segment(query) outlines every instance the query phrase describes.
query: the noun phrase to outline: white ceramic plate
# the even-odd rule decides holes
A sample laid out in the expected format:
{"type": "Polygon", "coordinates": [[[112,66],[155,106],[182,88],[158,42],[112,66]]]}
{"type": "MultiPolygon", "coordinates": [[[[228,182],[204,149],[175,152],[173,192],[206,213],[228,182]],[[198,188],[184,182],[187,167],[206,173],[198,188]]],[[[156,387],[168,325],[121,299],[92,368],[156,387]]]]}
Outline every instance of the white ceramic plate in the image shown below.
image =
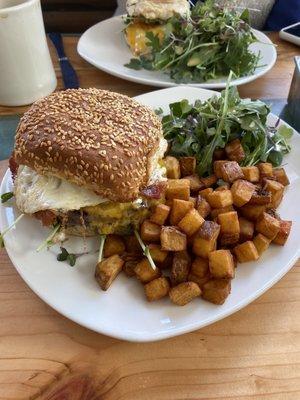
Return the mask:
{"type": "MultiPolygon", "coordinates": [[[[143,70],[135,71],[124,66],[133,57],[125,41],[123,32],[124,26],[121,16],[108,19],[93,26],[86,31],[81,37],[78,43],[77,49],[79,54],[87,61],[96,67],[112,75],[131,81],[154,86],[162,87],[179,86],[166,75],[160,72],[143,70]]],[[[252,44],[250,48],[256,54],[261,53],[260,67],[256,69],[255,73],[249,76],[237,79],[232,81],[232,85],[241,85],[253,81],[266,73],[272,68],[276,61],[277,56],[275,47],[267,36],[261,32],[253,30],[259,42],[252,44]]],[[[203,83],[192,83],[191,86],[200,87],[209,89],[226,88],[226,78],[203,83]]]]}
{"type": "MultiPolygon", "coordinates": [[[[47,303],[59,312],[74,321],[95,331],[118,338],[134,341],[152,341],[174,336],[197,329],[221,319],[237,311],[258,297],[281,278],[292,266],[299,255],[300,219],[299,209],[300,197],[300,136],[295,132],[292,142],[293,150],[284,160],[291,185],[287,188],[283,203],[280,207],[282,219],[293,220],[293,229],[285,247],[273,246],[256,262],[239,265],[232,287],[232,293],[223,306],[216,306],[199,299],[184,307],[173,306],[168,299],[153,303],[149,303],[145,300],[142,285],[134,279],[129,279],[121,274],[106,293],[101,291],[94,278],[97,244],[97,240],[87,240],[87,247],[92,250],[90,254],[81,256],[73,268],[64,263],[56,261],[57,247],[37,254],[35,250],[48,233],[35,218],[24,217],[15,228],[5,236],[6,249],[17,270],[30,287],[47,303]]],[[[185,98],[192,102],[198,99],[204,100],[216,93],[211,91],[182,86],[153,92],[137,97],[139,101],[153,108],[161,107],[167,113],[169,103],[185,98]]],[[[4,228],[16,218],[18,212],[13,205],[0,207],[0,230],[4,228]]],[[[72,239],[65,245],[70,251],[81,252],[83,247],[82,239],[72,239]]],[[[7,172],[2,182],[1,193],[10,191],[12,187],[10,172],[7,172]]],[[[272,115],[268,118],[270,124],[274,124],[278,118],[272,115]]]]}

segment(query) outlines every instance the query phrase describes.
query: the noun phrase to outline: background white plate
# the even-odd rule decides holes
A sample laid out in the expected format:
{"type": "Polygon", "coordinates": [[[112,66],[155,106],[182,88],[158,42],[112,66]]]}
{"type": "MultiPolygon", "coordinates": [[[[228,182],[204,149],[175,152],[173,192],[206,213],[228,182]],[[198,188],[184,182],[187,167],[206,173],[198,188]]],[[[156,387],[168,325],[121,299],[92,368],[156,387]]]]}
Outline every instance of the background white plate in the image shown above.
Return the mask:
{"type": "MultiPolygon", "coordinates": [[[[81,37],[78,43],[77,49],[79,54],[87,61],[96,67],[112,75],[134,82],[162,87],[179,86],[174,82],[167,75],[160,72],[154,71],[141,70],[137,71],[124,66],[133,56],[128,47],[125,41],[123,32],[124,24],[121,17],[119,16],[102,21],[88,29],[81,37]]],[[[249,76],[233,80],[231,84],[236,86],[250,82],[263,75],[271,69],[276,61],[277,55],[275,47],[267,36],[259,31],[253,30],[257,38],[261,43],[257,42],[250,46],[251,50],[257,54],[261,52],[260,68],[257,68],[254,74],[249,76]]],[[[191,83],[190,86],[214,89],[226,87],[226,78],[205,83],[191,83]]]]}
{"type": "MultiPolygon", "coordinates": [[[[87,246],[94,252],[80,257],[73,268],[62,262],[57,262],[55,256],[58,252],[58,247],[37,254],[35,250],[48,233],[35,218],[24,217],[17,226],[5,236],[6,249],[17,270],[30,287],[47,303],[59,312],[74,321],[93,330],[118,338],[134,341],[153,341],[174,336],[197,329],[223,318],[242,308],[260,295],[280,279],[292,266],[299,254],[300,220],[299,208],[300,200],[300,136],[295,132],[292,141],[293,151],[284,160],[291,184],[287,189],[280,212],[283,219],[293,220],[292,232],[285,247],[273,246],[256,262],[239,265],[232,286],[232,293],[223,306],[216,306],[199,299],[184,307],[173,306],[168,299],[153,303],[149,303],[145,300],[142,285],[133,278],[129,279],[121,274],[106,293],[101,291],[94,278],[97,244],[97,240],[87,240],[87,246]]],[[[216,92],[182,86],[153,92],[137,97],[140,102],[154,108],[161,107],[167,112],[169,103],[185,98],[192,102],[198,99],[207,99],[216,92]]],[[[16,218],[18,212],[13,205],[0,207],[0,230],[4,228],[16,218]]],[[[81,239],[73,239],[65,244],[70,251],[80,252],[84,246],[81,239]]],[[[7,171],[1,186],[1,194],[12,189],[10,173],[7,171]]],[[[277,117],[271,115],[268,123],[273,124],[277,121],[277,117]]]]}

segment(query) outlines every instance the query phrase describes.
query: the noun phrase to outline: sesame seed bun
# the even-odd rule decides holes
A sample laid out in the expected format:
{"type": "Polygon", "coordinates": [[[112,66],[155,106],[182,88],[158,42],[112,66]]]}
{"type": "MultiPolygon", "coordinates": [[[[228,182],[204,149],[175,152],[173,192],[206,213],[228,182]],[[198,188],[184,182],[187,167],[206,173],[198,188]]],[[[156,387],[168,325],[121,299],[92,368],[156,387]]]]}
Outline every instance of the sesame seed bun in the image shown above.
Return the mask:
{"type": "Polygon", "coordinates": [[[141,189],[146,186],[157,161],[157,154],[163,137],[161,123],[153,111],[128,97],[117,93],[96,89],[72,89],[64,91],[57,92],[33,104],[20,120],[16,135],[14,155],[16,162],[28,166],[43,175],[53,175],[92,190],[100,196],[112,201],[123,202],[131,201],[137,198],[141,189]]]}

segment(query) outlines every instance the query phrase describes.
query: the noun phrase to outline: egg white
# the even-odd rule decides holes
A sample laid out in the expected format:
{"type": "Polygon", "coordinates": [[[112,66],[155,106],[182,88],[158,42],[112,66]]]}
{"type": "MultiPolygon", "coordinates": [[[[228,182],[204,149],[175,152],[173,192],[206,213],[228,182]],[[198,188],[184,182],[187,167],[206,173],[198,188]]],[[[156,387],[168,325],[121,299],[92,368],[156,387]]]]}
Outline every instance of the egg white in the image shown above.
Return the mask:
{"type": "MultiPolygon", "coordinates": [[[[92,191],[62,179],[49,175],[45,176],[39,174],[35,171],[27,166],[21,165],[18,170],[14,185],[14,189],[16,204],[20,211],[27,214],[32,214],[39,211],[46,210],[59,210],[63,212],[71,210],[78,210],[83,207],[90,206],[95,206],[101,203],[110,201],[99,196],[92,191]]],[[[167,180],[165,177],[166,171],[165,167],[157,166],[153,171],[150,179],[149,184],[159,181],[167,180]]],[[[138,202],[142,199],[137,199],[134,203],[138,202]]]]}

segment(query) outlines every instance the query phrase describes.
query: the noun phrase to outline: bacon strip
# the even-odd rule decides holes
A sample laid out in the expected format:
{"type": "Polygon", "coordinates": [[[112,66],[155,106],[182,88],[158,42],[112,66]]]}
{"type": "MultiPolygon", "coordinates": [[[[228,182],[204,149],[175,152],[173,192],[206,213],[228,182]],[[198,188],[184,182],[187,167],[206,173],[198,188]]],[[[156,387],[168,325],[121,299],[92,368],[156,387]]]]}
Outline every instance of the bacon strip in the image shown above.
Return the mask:
{"type": "Polygon", "coordinates": [[[167,184],[166,182],[157,182],[157,183],[150,185],[142,189],[141,192],[142,195],[148,198],[156,199],[160,199],[162,195],[166,188],[167,184]]]}
{"type": "Polygon", "coordinates": [[[16,177],[19,165],[17,163],[14,158],[14,154],[12,153],[11,157],[9,159],[9,167],[12,175],[12,179],[15,180],[15,176],[16,177]]]}
{"type": "Polygon", "coordinates": [[[34,215],[37,219],[41,221],[44,226],[49,226],[54,225],[57,219],[57,216],[52,211],[48,210],[44,210],[34,213],[34,215]]]}

